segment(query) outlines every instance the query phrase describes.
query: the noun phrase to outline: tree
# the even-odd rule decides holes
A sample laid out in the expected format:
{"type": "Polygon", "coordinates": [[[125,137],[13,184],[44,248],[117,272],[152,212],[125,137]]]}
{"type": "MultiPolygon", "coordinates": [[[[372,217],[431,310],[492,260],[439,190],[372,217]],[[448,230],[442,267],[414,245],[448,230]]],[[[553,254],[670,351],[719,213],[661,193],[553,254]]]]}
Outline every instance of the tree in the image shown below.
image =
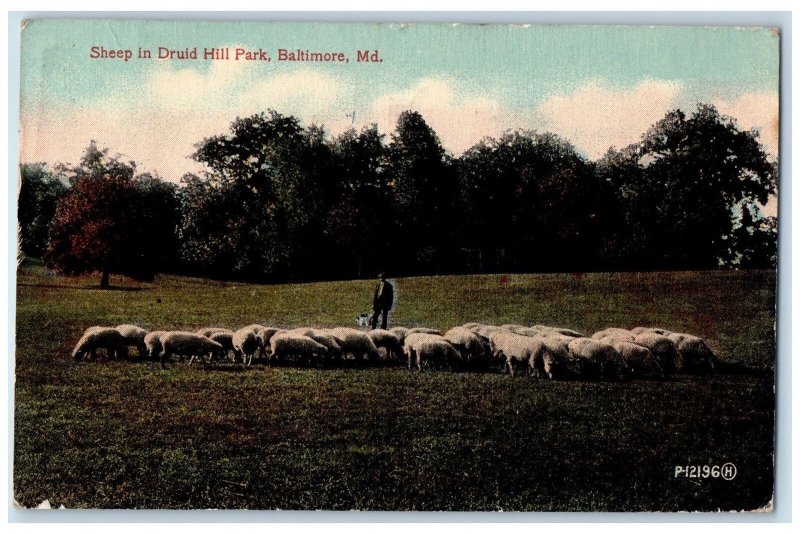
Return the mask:
{"type": "Polygon", "coordinates": [[[208,138],[199,143],[194,158],[209,167],[209,172],[196,179],[188,192],[189,205],[202,210],[184,217],[183,233],[190,239],[181,256],[198,258],[198,252],[208,243],[222,248],[206,252],[220,260],[227,258],[217,266],[239,277],[278,280],[303,278],[318,269],[315,264],[319,257],[316,252],[322,234],[319,215],[326,213],[327,192],[330,188],[329,148],[324,142],[324,131],[317,127],[302,128],[296,118],[271,111],[237,119],[230,126],[229,133],[208,138]]]}
{"type": "Polygon", "coordinates": [[[172,188],[160,182],[158,178],[150,176],[135,177],[135,164],[121,164],[118,157],[107,158],[107,150],[100,151],[93,142],[87,150],[80,166],[68,169],[73,185],[69,192],[58,202],[45,258],[47,266],[65,274],[77,274],[96,271],[101,271],[101,287],[108,287],[111,273],[123,274],[142,280],[152,280],[157,270],[164,266],[165,256],[174,240],[175,200],[169,197],[175,193],[172,188]]]}
{"type": "Polygon", "coordinates": [[[401,270],[412,272],[438,272],[448,269],[454,242],[452,238],[456,221],[454,207],[457,194],[457,179],[449,157],[445,153],[438,137],[417,111],[405,111],[400,114],[388,148],[389,162],[388,170],[394,191],[394,200],[398,214],[396,232],[391,238],[398,253],[393,264],[401,270]]]}
{"type": "Polygon", "coordinates": [[[42,257],[47,247],[48,236],[58,201],[67,191],[66,185],[56,176],[51,173],[43,162],[33,164],[21,164],[20,169],[20,176],[21,180],[18,203],[18,217],[20,232],[20,244],[23,254],[34,257],[42,257]]]}
{"type": "Polygon", "coordinates": [[[597,268],[600,263],[601,235],[605,218],[607,190],[596,178],[592,166],[580,157],[571,145],[553,134],[524,131],[512,131],[505,134],[498,140],[487,138],[466,152],[458,161],[460,200],[462,205],[464,225],[462,247],[468,263],[480,270],[530,271],[597,268]]]}
{"type": "MultiPolygon", "coordinates": [[[[644,135],[642,141],[616,154],[612,153],[601,165],[603,174],[620,196],[621,204],[627,211],[625,219],[632,223],[628,229],[629,241],[636,244],[629,252],[628,261],[637,268],[704,269],[736,264],[737,252],[732,244],[734,230],[737,226],[736,213],[750,212],[759,203],[763,205],[775,190],[777,177],[777,164],[769,161],[758,140],[757,132],[739,130],[734,119],[720,115],[714,107],[701,104],[689,118],[680,109],[670,112],[644,135]]],[[[744,221],[748,225],[761,223],[744,221]]]]}

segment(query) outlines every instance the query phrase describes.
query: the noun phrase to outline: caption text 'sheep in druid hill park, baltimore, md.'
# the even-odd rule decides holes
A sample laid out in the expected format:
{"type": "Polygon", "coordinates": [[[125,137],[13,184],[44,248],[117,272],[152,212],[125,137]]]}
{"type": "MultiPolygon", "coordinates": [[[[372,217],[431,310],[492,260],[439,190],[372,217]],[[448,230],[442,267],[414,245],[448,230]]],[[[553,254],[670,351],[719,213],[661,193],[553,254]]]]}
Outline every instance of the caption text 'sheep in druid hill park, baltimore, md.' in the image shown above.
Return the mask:
{"type": "MultiPolygon", "coordinates": [[[[120,48],[107,48],[103,46],[91,46],[89,59],[121,60],[126,62],[135,59],[184,60],[230,61],[262,61],[271,62],[274,56],[263,48],[251,49],[236,47],[213,47],[200,49],[196,47],[177,50],[159,46],[154,50],[139,47],[137,50],[120,48]]],[[[280,62],[317,62],[350,63],[350,55],[341,51],[316,51],[300,49],[290,49],[278,48],[274,57],[280,62]]],[[[357,63],[383,63],[383,58],[378,50],[363,49],[355,51],[355,58],[357,63]]]]}

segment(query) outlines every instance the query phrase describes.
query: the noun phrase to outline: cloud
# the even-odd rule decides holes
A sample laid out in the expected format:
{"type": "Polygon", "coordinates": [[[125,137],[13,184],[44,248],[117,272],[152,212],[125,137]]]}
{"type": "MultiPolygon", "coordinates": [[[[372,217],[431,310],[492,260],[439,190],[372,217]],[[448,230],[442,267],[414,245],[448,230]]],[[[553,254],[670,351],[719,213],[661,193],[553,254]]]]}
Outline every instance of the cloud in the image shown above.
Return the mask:
{"type": "Polygon", "coordinates": [[[760,134],[759,139],[765,150],[774,157],[778,156],[779,146],[779,97],[777,93],[765,92],[753,92],[743,94],[732,101],[716,100],[712,102],[721,114],[731,116],[737,120],[740,129],[756,129],[760,134]]]}
{"type": "Polygon", "coordinates": [[[32,113],[22,115],[21,148],[21,161],[76,162],[92,139],[129,159],[136,161],[143,171],[156,171],[167,179],[177,182],[184,173],[201,171],[203,167],[189,158],[195,149],[194,144],[206,137],[224,132],[236,116],[245,116],[271,108],[303,118],[325,117],[345,88],[342,83],[327,74],[306,70],[257,76],[252,68],[243,69],[244,62],[216,61],[204,72],[191,69],[175,69],[161,66],[151,71],[134,99],[128,94],[117,94],[88,106],[31,106],[32,113]]]}
{"type": "Polygon", "coordinates": [[[621,148],[639,140],[644,132],[675,106],[682,91],[682,84],[674,81],[660,81],[648,80],[640,83],[630,89],[614,89],[597,82],[590,82],[581,86],[571,94],[551,96],[536,108],[535,113],[540,119],[542,129],[548,130],[565,138],[592,159],[601,158],[611,146],[621,148]]]}
{"type": "MultiPolygon", "coordinates": [[[[362,125],[376,123],[381,132],[389,133],[394,131],[398,117],[404,110],[413,110],[419,112],[425,120],[439,136],[444,147],[451,152],[458,155],[486,136],[498,136],[504,129],[512,127],[508,112],[495,99],[470,95],[458,95],[451,82],[443,79],[435,78],[424,78],[409,90],[388,93],[378,97],[370,107],[366,115],[358,122],[362,125]]],[[[331,131],[338,131],[350,126],[350,124],[337,121],[331,125],[331,131]]]]}

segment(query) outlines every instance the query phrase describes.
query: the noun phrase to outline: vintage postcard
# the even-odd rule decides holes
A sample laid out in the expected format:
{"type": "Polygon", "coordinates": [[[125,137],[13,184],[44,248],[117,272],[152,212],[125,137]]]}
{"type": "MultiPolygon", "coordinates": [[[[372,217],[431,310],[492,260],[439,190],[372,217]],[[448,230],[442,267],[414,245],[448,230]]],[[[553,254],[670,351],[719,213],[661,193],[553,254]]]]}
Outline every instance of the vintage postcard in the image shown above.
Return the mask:
{"type": "Polygon", "coordinates": [[[724,511],[771,512],[774,505],[776,297],[780,33],[767,27],[297,23],[104,20],[28,20],[22,25],[13,481],[14,501],[23,508],[452,511],[724,511]]]}

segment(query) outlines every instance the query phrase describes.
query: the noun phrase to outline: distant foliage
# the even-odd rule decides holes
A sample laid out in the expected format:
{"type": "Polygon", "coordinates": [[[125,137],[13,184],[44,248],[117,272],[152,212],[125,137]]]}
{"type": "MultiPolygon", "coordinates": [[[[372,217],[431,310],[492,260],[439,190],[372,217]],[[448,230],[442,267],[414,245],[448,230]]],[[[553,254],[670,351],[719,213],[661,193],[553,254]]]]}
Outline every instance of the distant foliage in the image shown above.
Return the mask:
{"type": "Polygon", "coordinates": [[[18,217],[21,239],[21,251],[28,256],[40,258],[47,248],[48,237],[58,201],[67,191],[67,186],[42,163],[22,164],[20,168],[20,177],[21,181],[18,202],[18,217]]]}
{"type": "Polygon", "coordinates": [[[508,131],[497,139],[486,138],[456,158],[446,153],[437,134],[417,111],[403,111],[388,138],[373,125],[330,138],[319,125],[303,126],[297,118],[270,111],[234,120],[228,131],[197,143],[194,158],[206,166],[205,173],[184,176],[181,188],[136,170],[136,164],[112,156],[92,142],[76,167],[58,165],[56,176],[41,165],[23,165],[20,205],[23,251],[34,256],[46,250],[47,263],[65,273],[93,271],[126,273],[145,279],[162,270],[177,270],[207,276],[268,281],[361,278],[386,270],[393,275],[493,272],[774,268],[777,260],[777,221],[758,209],[776,192],[777,163],[768,159],[755,132],[740,130],[733,119],[720,115],[714,107],[701,104],[690,116],[676,109],[652,126],[636,144],[612,149],[599,161],[587,161],[569,142],[549,132],[508,131]]]}

